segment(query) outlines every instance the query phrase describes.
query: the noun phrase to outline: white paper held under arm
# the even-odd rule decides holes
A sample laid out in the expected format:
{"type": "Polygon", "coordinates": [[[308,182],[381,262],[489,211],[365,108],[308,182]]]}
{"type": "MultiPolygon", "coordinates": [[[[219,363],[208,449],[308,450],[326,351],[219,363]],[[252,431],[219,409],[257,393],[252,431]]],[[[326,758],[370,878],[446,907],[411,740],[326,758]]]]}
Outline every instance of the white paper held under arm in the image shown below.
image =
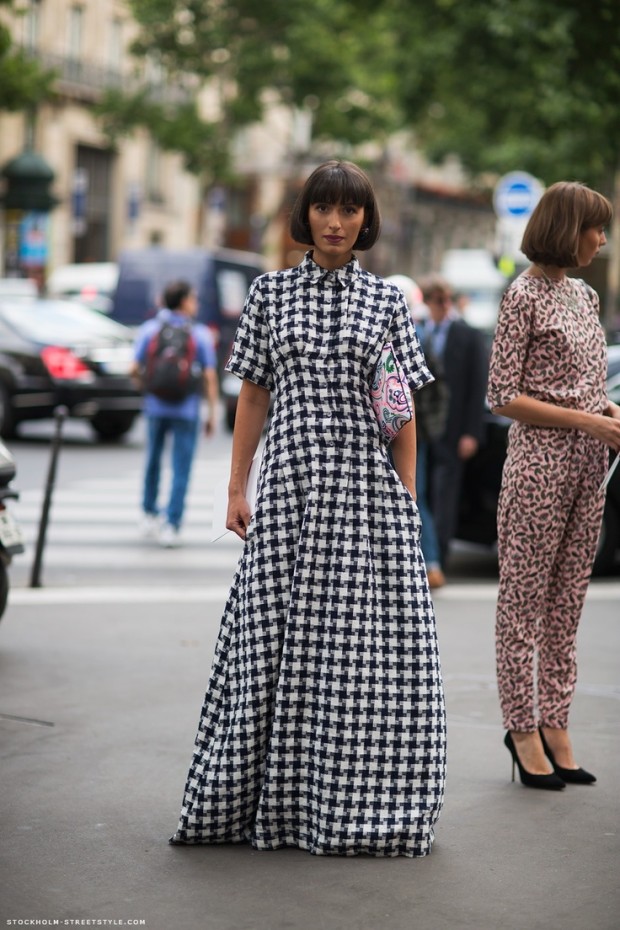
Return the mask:
{"type": "Polygon", "coordinates": [[[620,453],[618,453],[615,458],[610,467],[601,485],[599,490],[601,491],[605,490],[611,479],[620,461],[620,453]]]}

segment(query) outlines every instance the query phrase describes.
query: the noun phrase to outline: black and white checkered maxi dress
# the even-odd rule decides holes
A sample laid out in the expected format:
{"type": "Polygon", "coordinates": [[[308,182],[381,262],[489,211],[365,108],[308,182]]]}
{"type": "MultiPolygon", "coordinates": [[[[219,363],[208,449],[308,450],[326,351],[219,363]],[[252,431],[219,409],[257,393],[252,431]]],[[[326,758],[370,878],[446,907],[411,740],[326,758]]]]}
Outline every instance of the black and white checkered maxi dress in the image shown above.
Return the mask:
{"type": "Polygon", "coordinates": [[[332,273],[315,264],[309,253],[298,267],[260,276],[250,289],[227,370],[275,392],[275,404],[263,456],[256,508],[226,606],[186,787],[178,831],[170,841],[191,844],[249,841],[258,850],[293,845],[320,855],[424,856],[430,851],[443,797],[445,766],[445,715],[433,609],[419,546],[420,519],[415,503],[391,466],[370,404],[369,385],[383,345],[390,340],[414,391],[431,381],[404,298],[393,285],[361,269],[356,259],[332,273]]]}

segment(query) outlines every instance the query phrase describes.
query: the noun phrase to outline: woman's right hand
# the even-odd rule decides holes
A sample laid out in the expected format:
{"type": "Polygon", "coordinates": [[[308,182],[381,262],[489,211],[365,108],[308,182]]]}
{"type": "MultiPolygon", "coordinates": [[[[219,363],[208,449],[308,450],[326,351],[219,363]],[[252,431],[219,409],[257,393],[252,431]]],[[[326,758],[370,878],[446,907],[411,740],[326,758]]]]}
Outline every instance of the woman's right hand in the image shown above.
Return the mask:
{"type": "Polygon", "coordinates": [[[611,416],[600,414],[590,414],[585,429],[588,434],[603,442],[617,452],[620,452],[620,419],[611,416]]]}
{"type": "Polygon", "coordinates": [[[227,529],[233,531],[244,541],[246,537],[246,531],[251,519],[251,514],[249,506],[245,497],[240,491],[233,493],[229,493],[229,497],[226,524],[227,529]]]}

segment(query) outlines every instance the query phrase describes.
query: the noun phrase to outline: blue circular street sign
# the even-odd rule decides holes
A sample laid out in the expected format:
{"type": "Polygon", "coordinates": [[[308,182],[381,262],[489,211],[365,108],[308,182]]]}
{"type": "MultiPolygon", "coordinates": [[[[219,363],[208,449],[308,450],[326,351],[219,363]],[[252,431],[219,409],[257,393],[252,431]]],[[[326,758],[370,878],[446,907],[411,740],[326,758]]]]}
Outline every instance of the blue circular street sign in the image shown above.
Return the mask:
{"type": "Polygon", "coordinates": [[[497,216],[501,218],[510,218],[525,219],[530,216],[543,193],[543,186],[536,178],[525,172],[516,171],[503,176],[496,185],[493,197],[494,208],[497,216]]]}

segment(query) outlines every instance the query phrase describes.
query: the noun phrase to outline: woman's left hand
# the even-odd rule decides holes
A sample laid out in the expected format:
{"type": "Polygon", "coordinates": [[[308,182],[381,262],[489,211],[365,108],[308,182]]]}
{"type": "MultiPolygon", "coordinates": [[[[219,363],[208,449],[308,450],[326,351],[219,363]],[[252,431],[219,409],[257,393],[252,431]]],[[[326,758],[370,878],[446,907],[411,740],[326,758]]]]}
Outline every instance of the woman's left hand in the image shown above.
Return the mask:
{"type": "Polygon", "coordinates": [[[606,415],[614,419],[620,420],[620,406],[612,401],[608,401],[608,405],[606,411],[605,410],[606,415]]]}
{"type": "Polygon", "coordinates": [[[588,414],[588,426],[585,431],[595,438],[603,442],[617,452],[620,452],[620,409],[614,404],[615,411],[609,406],[605,414],[588,414]]]}

